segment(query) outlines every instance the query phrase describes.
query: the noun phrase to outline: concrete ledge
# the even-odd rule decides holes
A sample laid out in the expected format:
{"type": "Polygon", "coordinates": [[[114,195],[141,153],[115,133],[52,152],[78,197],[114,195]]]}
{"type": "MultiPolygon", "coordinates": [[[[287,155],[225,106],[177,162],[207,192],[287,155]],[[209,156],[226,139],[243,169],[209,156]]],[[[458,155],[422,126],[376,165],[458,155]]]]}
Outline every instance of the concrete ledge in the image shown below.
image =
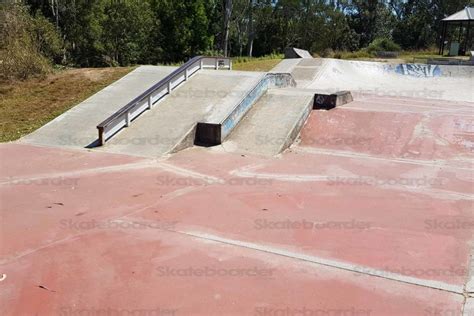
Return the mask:
{"type": "Polygon", "coordinates": [[[298,121],[296,121],[292,128],[287,135],[285,143],[283,144],[278,153],[281,153],[292,145],[300,133],[300,132],[307,120],[311,112],[313,104],[314,104],[314,98],[311,98],[307,104],[307,106],[300,112],[298,121]]]}
{"type": "Polygon", "coordinates": [[[350,91],[340,91],[333,94],[315,94],[313,106],[313,109],[317,110],[321,109],[328,110],[335,108],[335,107],[344,105],[353,101],[352,95],[350,91]]]}
{"type": "Polygon", "coordinates": [[[252,107],[268,89],[273,87],[278,88],[290,87],[295,87],[296,83],[291,75],[286,73],[269,73],[262,78],[245,96],[230,112],[226,113],[219,119],[214,119],[214,121],[204,122],[199,122],[196,129],[195,144],[202,146],[211,146],[220,145],[224,139],[228,136],[252,107]]]}

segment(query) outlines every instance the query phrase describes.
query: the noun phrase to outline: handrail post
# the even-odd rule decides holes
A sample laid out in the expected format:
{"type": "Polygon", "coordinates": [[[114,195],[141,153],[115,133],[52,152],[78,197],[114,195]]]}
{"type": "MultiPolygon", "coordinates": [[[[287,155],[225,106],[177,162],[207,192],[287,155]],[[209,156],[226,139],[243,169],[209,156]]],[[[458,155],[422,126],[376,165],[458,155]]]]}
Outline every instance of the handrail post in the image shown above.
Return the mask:
{"type": "Polygon", "coordinates": [[[186,68],[185,71],[185,81],[187,81],[189,76],[188,75],[188,68],[186,68]]]}
{"type": "Polygon", "coordinates": [[[200,62],[200,69],[203,69],[203,59],[201,59],[200,62]]]}
{"type": "Polygon", "coordinates": [[[168,94],[172,93],[171,92],[171,80],[170,80],[167,85],[168,87],[168,94]]]}
{"type": "Polygon", "coordinates": [[[99,133],[99,142],[100,146],[104,146],[105,144],[104,130],[103,127],[98,127],[99,133]]]}
{"type": "Polygon", "coordinates": [[[129,127],[130,123],[130,113],[128,110],[126,113],[126,127],[129,127]]]}
{"type": "Polygon", "coordinates": [[[147,99],[148,107],[148,109],[151,109],[152,107],[152,98],[151,94],[150,94],[147,99]]]}
{"type": "Polygon", "coordinates": [[[217,57],[215,60],[215,69],[218,70],[219,68],[219,61],[217,57]]]}
{"type": "Polygon", "coordinates": [[[232,70],[232,59],[230,59],[229,62],[229,70],[232,70]]]}

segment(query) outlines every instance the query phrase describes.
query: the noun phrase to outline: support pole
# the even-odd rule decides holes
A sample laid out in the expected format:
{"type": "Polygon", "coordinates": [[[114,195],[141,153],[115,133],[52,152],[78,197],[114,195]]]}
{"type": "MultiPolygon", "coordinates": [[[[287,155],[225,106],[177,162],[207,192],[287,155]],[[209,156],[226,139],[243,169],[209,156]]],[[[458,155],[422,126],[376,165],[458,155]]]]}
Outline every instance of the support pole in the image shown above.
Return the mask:
{"type": "Polygon", "coordinates": [[[464,51],[466,52],[471,49],[470,44],[469,46],[470,42],[470,24],[471,20],[468,20],[467,31],[465,42],[465,47],[464,51]]]}
{"type": "Polygon", "coordinates": [[[442,51],[444,44],[445,37],[444,39],[445,34],[446,22],[442,22],[440,38],[439,49],[439,55],[442,55],[442,51]]]}
{"type": "Polygon", "coordinates": [[[459,30],[458,42],[461,43],[462,33],[462,26],[463,24],[461,20],[459,30]]]}
{"type": "Polygon", "coordinates": [[[444,52],[446,37],[448,29],[448,22],[445,22],[443,36],[442,49],[441,56],[445,55],[444,54],[444,52]]]}

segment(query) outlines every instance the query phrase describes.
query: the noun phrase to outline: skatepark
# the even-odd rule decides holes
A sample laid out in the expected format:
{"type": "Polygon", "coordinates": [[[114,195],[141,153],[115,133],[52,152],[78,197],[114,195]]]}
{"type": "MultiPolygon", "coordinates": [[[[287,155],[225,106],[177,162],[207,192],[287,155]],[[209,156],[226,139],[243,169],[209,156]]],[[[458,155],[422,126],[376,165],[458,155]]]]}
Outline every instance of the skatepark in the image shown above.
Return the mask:
{"type": "Polygon", "coordinates": [[[142,66],[18,141],[0,144],[2,158],[0,186],[4,227],[0,262],[2,314],[38,314],[91,315],[98,312],[161,315],[470,315],[474,314],[473,173],[474,143],[474,67],[418,64],[399,64],[312,58],[309,53],[296,49],[270,72],[235,71],[229,58],[198,57],[181,66],[142,66]],[[343,91],[350,93],[350,99],[329,110],[315,109],[320,97],[343,91]]]}

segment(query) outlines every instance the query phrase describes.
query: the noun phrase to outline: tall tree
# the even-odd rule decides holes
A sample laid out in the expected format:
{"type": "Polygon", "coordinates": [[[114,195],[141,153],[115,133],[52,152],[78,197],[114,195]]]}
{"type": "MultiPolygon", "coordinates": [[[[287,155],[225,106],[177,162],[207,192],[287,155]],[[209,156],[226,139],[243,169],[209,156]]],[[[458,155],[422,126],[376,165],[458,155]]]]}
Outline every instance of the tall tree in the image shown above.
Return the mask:
{"type": "Polygon", "coordinates": [[[223,0],[224,2],[223,11],[224,19],[223,30],[224,28],[223,35],[223,42],[222,44],[223,48],[224,56],[228,56],[229,38],[230,27],[231,15],[232,17],[233,1],[231,0],[223,0]]]}
{"type": "Polygon", "coordinates": [[[247,52],[248,56],[252,57],[253,55],[253,44],[255,36],[254,25],[254,14],[253,16],[254,8],[254,0],[249,0],[248,19],[248,48],[247,52]]]}

